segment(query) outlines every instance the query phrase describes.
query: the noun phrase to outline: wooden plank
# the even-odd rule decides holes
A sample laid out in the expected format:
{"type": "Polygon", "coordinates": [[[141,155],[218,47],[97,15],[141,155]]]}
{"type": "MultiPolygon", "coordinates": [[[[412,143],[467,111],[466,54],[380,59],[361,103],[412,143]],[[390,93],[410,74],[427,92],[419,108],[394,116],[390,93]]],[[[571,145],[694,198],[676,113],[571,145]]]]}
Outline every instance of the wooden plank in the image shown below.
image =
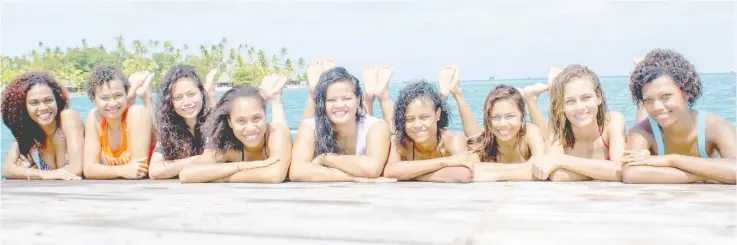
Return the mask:
{"type": "Polygon", "coordinates": [[[175,180],[156,181],[148,180],[131,181],[119,180],[103,181],[85,180],[75,182],[53,181],[4,181],[0,187],[2,197],[1,216],[2,244],[184,244],[216,241],[225,244],[269,244],[274,243],[307,244],[573,244],[712,244],[736,241],[737,205],[735,186],[699,184],[689,185],[629,185],[618,183],[594,182],[563,183],[541,182],[452,184],[410,182],[379,184],[351,183],[214,184],[181,184],[175,180]]]}

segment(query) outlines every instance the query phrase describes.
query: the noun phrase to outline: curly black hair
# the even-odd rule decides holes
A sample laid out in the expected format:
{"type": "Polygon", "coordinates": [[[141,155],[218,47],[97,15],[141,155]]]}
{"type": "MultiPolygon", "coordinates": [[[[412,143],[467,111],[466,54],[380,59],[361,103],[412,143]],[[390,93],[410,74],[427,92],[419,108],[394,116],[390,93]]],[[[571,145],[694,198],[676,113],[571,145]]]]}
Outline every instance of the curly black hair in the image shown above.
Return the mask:
{"type": "Polygon", "coordinates": [[[249,97],[257,99],[261,103],[261,107],[264,111],[264,115],[266,115],[266,102],[262,96],[258,88],[248,85],[237,85],[224,93],[224,94],[208,118],[204,126],[205,135],[212,141],[212,145],[216,150],[218,154],[224,154],[231,150],[238,150],[243,148],[243,143],[236,138],[232,128],[228,123],[229,117],[232,107],[233,101],[239,98],[249,97]]]}
{"type": "Polygon", "coordinates": [[[120,80],[123,84],[126,94],[130,88],[130,84],[127,77],[123,73],[119,68],[109,64],[101,64],[94,67],[90,73],[90,77],[86,85],[85,90],[90,100],[94,101],[95,97],[95,88],[104,84],[109,84],[113,80],[120,80]]]}
{"type": "Polygon", "coordinates": [[[49,87],[53,93],[57,109],[57,113],[54,119],[57,127],[61,127],[60,113],[69,107],[69,99],[66,89],[62,87],[54,77],[46,72],[33,71],[24,73],[16,77],[7,87],[3,93],[0,108],[4,124],[8,127],[18,143],[19,150],[22,155],[27,155],[32,148],[43,148],[46,141],[46,135],[39,125],[31,119],[26,106],[26,97],[30,89],[36,85],[44,85],[49,87]]]}
{"type": "Polygon", "coordinates": [[[683,93],[688,96],[688,103],[689,107],[693,106],[696,100],[702,96],[702,85],[700,77],[695,68],[684,56],[679,53],[669,49],[655,49],[648,53],[642,62],[638,63],[630,77],[630,82],[629,87],[632,97],[633,103],[639,106],[643,104],[643,98],[642,89],[644,85],[664,75],[671,77],[683,93]]]}
{"type": "Polygon", "coordinates": [[[443,132],[440,130],[447,127],[450,121],[449,110],[446,102],[443,100],[435,87],[426,81],[422,80],[408,85],[400,91],[400,93],[395,104],[393,119],[394,123],[394,127],[396,134],[396,139],[399,145],[405,145],[409,137],[406,132],[405,126],[406,118],[406,112],[408,105],[416,100],[424,100],[430,102],[434,110],[441,109],[440,119],[437,123],[437,130],[436,134],[439,141],[443,132]]]}
{"type": "Polygon", "coordinates": [[[316,87],[314,96],[315,106],[314,118],[315,122],[315,136],[316,138],[314,152],[315,157],[325,153],[343,154],[344,152],[337,143],[337,136],[328,117],[327,113],[326,104],[327,90],[330,85],[339,82],[350,82],[354,87],[354,93],[358,100],[358,107],[356,113],[356,119],[359,123],[363,118],[364,109],[362,92],[359,80],[348,72],[344,67],[337,67],[326,71],[322,74],[316,87]]]}
{"type": "Polygon", "coordinates": [[[207,95],[199,77],[196,72],[196,68],[188,65],[175,65],[168,71],[159,85],[158,89],[159,99],[156,106],[157,136],[160,140],[164,155],[165,160],[173,160],[185,158],[201,154],[204,150],[204,142],[201,128],[210,112],[210,108],[207,103],[207,95]],[[194,127],[194,135],[190,132],[184,118],[177,114],[173,107],[172,96],[172,91],[177,81],[183,78],[188,78],[193,80],[202,95],[202,109],[198,112],[196,123],[194,127]]]}

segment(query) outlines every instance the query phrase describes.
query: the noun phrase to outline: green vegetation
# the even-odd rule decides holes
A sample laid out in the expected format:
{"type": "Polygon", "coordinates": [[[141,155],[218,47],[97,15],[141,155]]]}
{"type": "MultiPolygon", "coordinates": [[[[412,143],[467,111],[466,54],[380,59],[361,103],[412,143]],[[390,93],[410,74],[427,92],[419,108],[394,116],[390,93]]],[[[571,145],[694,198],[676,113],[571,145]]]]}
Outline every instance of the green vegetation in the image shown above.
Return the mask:
{"type": "MultiPolygon", "coordinates": [[[[196,67],[198,72],[202,79],[213,68],[219,68],[220,75],[224,72],[229,72],[231,82],[238,84],[250,83],[256,85],[267,75],[271,73],[280,73],[294,80],[294,82],[307,80],[306,73],[295,75],[295,65],[293,60],[288,57],[288,49],[283,46],[278,54],[273,54],[269,60],[267,53],[262,49],[244,44],[225,50],[228,43],[225,37],[216,45],[199,45],[199,55],[187,55],[189,48],[186,44],[179,48],[170,41],[151,40],[147,42],[140,40],[134,40],[131,46],[127,46],[123,37],[119,35],[116,39],[116,46],[111,49],[103,46],[89,46],[85,39],[81,40],[81,47],[69,47],[63,50],[59,47],[51,48],[39,41],[38,48],[20,57],[13,57],[1,56],[0,79],[3,86],[20,74],[27,71],[42,70],[50,72],[60,81],[73,87],[81,88],[88,78],[90,70],[96,65],[103,62],[118,65],[127,75],[137,71],[150,71],[156,74],[153,81],[155,88],[171,66],[178,64],[187,64],[196,67]]],[[[296,64],[300,69],[306,66],[304,59],[300,57],[296,64]]]]}

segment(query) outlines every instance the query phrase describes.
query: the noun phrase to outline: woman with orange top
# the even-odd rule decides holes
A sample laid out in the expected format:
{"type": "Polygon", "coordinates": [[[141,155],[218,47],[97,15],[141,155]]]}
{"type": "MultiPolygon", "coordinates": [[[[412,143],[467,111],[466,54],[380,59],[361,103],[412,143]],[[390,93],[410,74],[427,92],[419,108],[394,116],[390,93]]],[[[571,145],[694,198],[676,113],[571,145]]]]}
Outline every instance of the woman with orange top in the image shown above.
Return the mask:
{"type": "Polygon", "coordinates": [[[128,94],[131,88],[128,80],[118,68],[107,65],[100,65],[94,68],[87,84],[86,91],[91,100],[95,103],[96,108],[89,112],[85,124],[85,141],[83,171],[86,178],[93,179],[112,179],[116,178],[139,179],[147,177],[149,160],[154,148],[156,139],[152,131],[153,125],[151,115],[145,107],[137,105],[129,105],[128,94]]]}

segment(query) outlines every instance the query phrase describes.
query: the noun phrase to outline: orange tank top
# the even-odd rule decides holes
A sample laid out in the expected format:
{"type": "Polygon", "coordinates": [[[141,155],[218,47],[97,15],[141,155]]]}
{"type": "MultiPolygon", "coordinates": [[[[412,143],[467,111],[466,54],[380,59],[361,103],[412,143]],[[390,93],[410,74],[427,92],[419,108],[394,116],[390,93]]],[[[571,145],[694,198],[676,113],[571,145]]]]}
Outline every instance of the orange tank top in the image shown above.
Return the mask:
{"type": "MultiPolygon", "coordinates": [[[[123,165],[131,161],[132,158],[128,146],[128,136],[126,119],[127,111],[126,108],[121,117],[121,128],[122,136],[121,134],[122,141],[120,145],[117,149],[112,149],[109,144],[108,131],[109,125],[106,119],[103,117],[99,131],[101,147],[101,156],[100,156],[102,163],[111,166],[116,166],[123,165]]],[[[151,156],[155,147],[155,142],[152,141],[147,162],[150,164],[151,156]]],[[[155,138],[152,133],[152,140],[155,140],[155,138]]]]}

